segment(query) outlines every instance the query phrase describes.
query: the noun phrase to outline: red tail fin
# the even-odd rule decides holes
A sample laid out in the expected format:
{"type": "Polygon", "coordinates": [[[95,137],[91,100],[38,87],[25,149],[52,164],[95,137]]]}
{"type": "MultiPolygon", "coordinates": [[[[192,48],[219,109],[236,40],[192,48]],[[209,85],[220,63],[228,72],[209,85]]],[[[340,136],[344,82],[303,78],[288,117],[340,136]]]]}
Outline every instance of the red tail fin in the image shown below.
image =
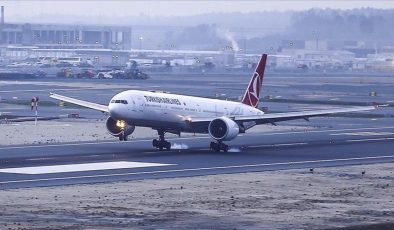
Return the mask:
{"type": "Polygon", "coordinates": [[[252,77],[249,84],[247,89],[243,97],[242,102],[244,104],[246,104],[257,108],[259,102],[260,92],[264,75],[264,72],[266,64],[267,58],[267,54],[263,54],[252,77]]]}

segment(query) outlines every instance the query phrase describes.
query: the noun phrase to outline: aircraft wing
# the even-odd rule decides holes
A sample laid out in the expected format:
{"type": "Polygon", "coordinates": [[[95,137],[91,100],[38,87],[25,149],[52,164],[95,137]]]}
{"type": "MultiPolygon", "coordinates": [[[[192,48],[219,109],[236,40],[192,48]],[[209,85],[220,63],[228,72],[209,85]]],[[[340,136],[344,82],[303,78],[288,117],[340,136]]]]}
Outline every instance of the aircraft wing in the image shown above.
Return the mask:
{"type": "Polygon", "coordinates": [[[52,93],[50,93],[50,97],[52,98],[66,102],[84,107],[96,110],[103,112],[109,112],[108,107],[108,106],[90,102],[77,99],[65,96],[52,93]]]}
{"type": "MultiPolygon", "coordinates": [[[[274,124],[275,122],[292,120],[299,119],[307,119],[310,117],[322,116],[339,113],[358,112],[362,111],[366,111],[376,109],[376,106],[358,106],[360,107],[339,108],[319,110],[309,111],[294,112],[276,113],[259,115],[247,116],[227,116],[236,122],[256,122],[256,124],[262,124],[269,123],[274,124]]],[[[192,118],[188,121],[195,125],[212,121],[214,118],[208,119],[210,118],[192,118]]]]}

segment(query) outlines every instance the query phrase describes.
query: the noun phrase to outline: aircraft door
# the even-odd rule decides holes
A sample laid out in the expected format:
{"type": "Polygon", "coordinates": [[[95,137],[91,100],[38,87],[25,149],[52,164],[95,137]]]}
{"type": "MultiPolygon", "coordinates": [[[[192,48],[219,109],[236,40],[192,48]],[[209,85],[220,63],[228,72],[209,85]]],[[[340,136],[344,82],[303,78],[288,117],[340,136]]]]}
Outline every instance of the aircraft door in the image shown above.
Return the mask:
{"type": "Polygon", "coordinates": [[[140,97],[136,99],[136,105],[137,109],[139,112],[143,112],[144,110],[144,102],[143,98],[140,98],[140,97]]]}

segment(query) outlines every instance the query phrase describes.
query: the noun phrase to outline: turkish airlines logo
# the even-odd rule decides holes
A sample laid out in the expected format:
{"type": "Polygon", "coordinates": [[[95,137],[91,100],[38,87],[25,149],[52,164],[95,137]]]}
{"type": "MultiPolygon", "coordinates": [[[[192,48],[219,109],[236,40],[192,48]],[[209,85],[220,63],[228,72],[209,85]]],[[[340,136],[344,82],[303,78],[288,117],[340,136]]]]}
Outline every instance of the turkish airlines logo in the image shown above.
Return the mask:
{"type": "Polygon", "coordinates": [[[259,102],[260,89],[261,89],[264,73],[265,68],[267,59],[267,54],[263,54],[254,73],[242,100],[242,103],[253,107],[257,107],[259,102]]]}
{"type": "Polygon", "coordinates": [[[260,97],[259,96],[259,88],[260,84],[259,83],[260,75],[256,72],[255,71],[253,78],[252,86],[253,86],[252,90],[254,90],[249,92],[256,98],[260,97]]]}
{"type": "Polygon", "coordinates": [[[248,91],[248,95],[250,103],[250,105],[256,107],[259,100],[260,82],[260,76],[256,71],[253,76],[251,84],[248,91]]]}

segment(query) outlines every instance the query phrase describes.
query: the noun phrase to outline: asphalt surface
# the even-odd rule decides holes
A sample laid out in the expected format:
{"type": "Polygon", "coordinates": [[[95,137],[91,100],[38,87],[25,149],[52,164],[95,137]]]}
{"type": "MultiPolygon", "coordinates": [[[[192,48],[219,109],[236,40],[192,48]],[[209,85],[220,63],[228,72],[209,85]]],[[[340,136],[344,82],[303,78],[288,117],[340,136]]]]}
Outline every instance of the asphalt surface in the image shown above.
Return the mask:
{"type": "Polygon", "coordinates": [[[124,142],[73,143],[65,144],[25,146],[6,146],[0,148],[0,189],[6,189],[28,187],[105,182],[159,178],[193,176],[218,174],[290,169],[299,168],[312,168],[332,166],[394,162],[394,126],[366,125],[356,128],[324,128],[311,131],[293,132],[259,133],[244,134],[229,143],[232,147],[228,153],[219,153],[213,152],[207,148],[211,139],[207,136],[203,136],[169,139],[173,144],[174,149],[170,151],[159,151],[152,148],[150,140],[140,139],[124,142]],[[135,166],[142,163],[146,165],[135,166]]]}
{"type": "MultiPolygon", "coordinates": [[[[296,132],[244,134],[227,144],[233,147],[229,153],[214,153],[207,148],[211,140],[209,136],[173,139],[176,149],[160,152],[152,148],[150,140],[134,140],[125,142],[73,143],[69,144],[22,146],[0,146],[0,189],[85,183],[106,182],[155,178],[190,176],[214,174],[317,167],[384,162],[394,162],[394,124],[392,118],[365,118],[361,119],[343,118],[314,118],[312,122],[321,128],[314,131],[296,132]]],[[[4,103],[0,103],[0,113],[12,115],[33,116],[28,103],[24,104],[16,101],[29,101],[32,96],[39,96],[41,102],[57,102],[48,97],[50,91],[94,102],[106,104],[114,94],[129,89],[161,90],[190,95],[207,96],[223,95],[227,97],[236,97],[242,95],[250,78],[250,74],[243,75],[199,76],[154,75],[148,80],[131,81],[123,80],[61,79],[41,79],[29,81],[0,81],[0,96],[4,103]]],[[[264,102],[262,106],[268,106],[270,111],[295,111],[328,108],[326,104],[309,104],[308,101],[370,102],[391,103],[394,96],[393,92],[394,81],[388,77],[334,77],[272,76],[266,75],[264,81],[262,97],[301,99],[306,104],[295,104],[264,102]],[[368,96],[371,91],[377,92],[377,97],[368,96]]],[[[53,116],[74,113],[90,118],[105,118],[105,115],[96,111],[72,107],[40,106],[38,116],[53,116]]],[[[385,116],[393,114],[393,107],[372,112],[385,116]]]]}

